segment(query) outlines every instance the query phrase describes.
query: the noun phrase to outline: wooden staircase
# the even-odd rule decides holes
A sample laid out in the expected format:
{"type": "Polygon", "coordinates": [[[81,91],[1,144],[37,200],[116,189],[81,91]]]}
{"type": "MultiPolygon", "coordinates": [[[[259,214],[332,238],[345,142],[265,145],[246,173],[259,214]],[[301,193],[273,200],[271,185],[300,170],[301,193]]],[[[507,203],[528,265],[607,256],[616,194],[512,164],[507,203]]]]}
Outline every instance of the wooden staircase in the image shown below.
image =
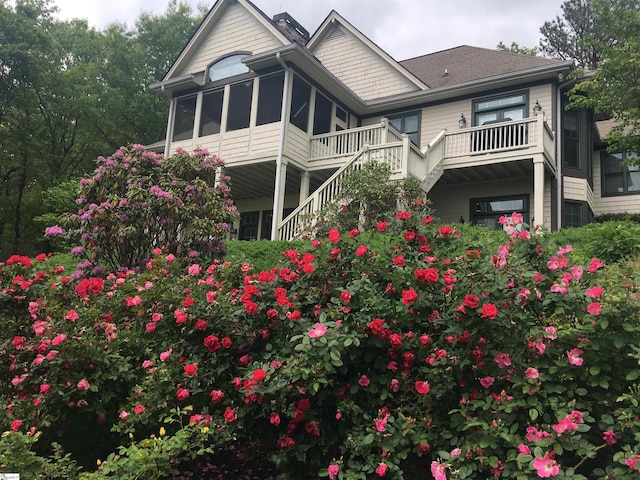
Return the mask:
{"type": "Polygon", "coordinates": [[[392,180],[397,180],[411,176],[420,182],[426,192],[435,184],[442,174],[445,149],[445,132],[443,131],[422,151],[412,144],[408,135],[400,134],[384,120],[380,125],[327,134],[312,138],[312,156],[310,163],[320,158],[326,159],[332,156],[347,158],[340,168],[278,225],[278,240],[291,240],[312,232],[317,214],[327,205],[339,199],[342,191],[342,179],[350,172],[361,169],[362,165],[370,161],[382,162],[390,167],[392,180]]]}

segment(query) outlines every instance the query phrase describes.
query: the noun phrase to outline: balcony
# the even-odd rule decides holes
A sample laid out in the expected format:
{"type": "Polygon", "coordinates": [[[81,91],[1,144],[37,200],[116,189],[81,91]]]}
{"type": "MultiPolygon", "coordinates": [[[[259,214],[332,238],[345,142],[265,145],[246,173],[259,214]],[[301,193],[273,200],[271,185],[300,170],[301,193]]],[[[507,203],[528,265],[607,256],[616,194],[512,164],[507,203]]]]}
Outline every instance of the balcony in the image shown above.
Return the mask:
{"type": "Polygon", "coordinates": [[[556,176],[554,134],[541,116],[451,131],[443,130],[422,150],[412,144],[408,136],[398,132],[384,119],[376,125],[313,136],[310,140],[309,170],[337,168],[336,172],[278,225],[279,239],[293,239],[310,229],[313,216],[327,204],[339,198],[341,190],[341,179],[350,170],[359,169],[364,162],[372,160],[383,162],[389,166],[394,180],[410,177],[417,179],[428,192],[447,169],[463,168],[529,159],[542,163],[556,176]]]}

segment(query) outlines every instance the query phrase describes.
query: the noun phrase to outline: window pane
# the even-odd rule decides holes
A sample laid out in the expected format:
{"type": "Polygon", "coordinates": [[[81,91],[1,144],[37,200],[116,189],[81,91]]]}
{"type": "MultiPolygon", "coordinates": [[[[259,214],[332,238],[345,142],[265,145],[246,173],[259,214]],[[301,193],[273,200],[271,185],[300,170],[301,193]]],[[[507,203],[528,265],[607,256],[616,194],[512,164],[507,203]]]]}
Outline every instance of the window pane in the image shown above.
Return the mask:
{"type": "Polygon", "coordinates": [[[413,114],[405,116],[405,124],[404,128],[405,132],[403,133],[413,133],[418,131],[418,125],[419,123],[417,114],[413,114]]]}
{"type": "Polygon", "coordinates": [[[230,86],[229,104],[227,116],[227,126],[226,130],[230,131],[249,127],[250,121],[252,93],[253,87],[253,80],[230,86]]]}
{"type": "Polygon", "coordinates": [[[401,133],[404,133],[409,135],[412,142],[417,146],[419,146],[420,134],[420,112],[415,112],[415,111],[394,116],[389,118],[390,125],[392,126],[401,133]]]}
{"type": "Polygon", "coordinates": [[[569,202],[565,202],[564,207],[564,227],[579,227],[583,225],[582,218],[583,205],[579,203],[569,202]]]}
{"type": "Polygon", "coordinates": [[[258,210],[253,212],[245,212],[240,214],[240,226],[238,234],[238,240],[257,240],[259,218],[259,214],[258,210]]]}
{"type": "Polygon", "coordinates": [[[502,118],[506,120],[508,119],[513,120],[520,120],[524,118],[524,109],[522,108],[518,108],[516,109],[512,109],[504,110],[502,113],[502,118]]]}
{"type": "Polygon", "coordinates": [[[631,166],[628,171],[627,184],[627,191],[631,192],[635,192],[640,191],[640,171],[631,171],[631,166]]]}
{"type": "Polygon", "coordinates": [[[477,115],[476,120],[476,124],[479,125],[483,125],[488,122],[494,121],[498,120],[497,113],[484,113],[486,114],[481,114],[477,115]]]}
{"type": "Polygon", "coordinates": [[[624,179],[623,173],[617,173],[613,174],[607,174],[604,178],[604,190],[606,194],[624,193],[624,187],[623,183],[624,179]]]}
{"type": "Polygon", "coordinates": [[[403,128],[402,127],[402,117],[397,117],[395,118],[390,118],[389,121],[391,126],[399,132],[402,132],[403,128]]]}
{"type": "Polygon", "coordinates": [[[294,77],[293,86],[290,118],[290,122],[302,130],[306,132],[308,127],[309,107],[311,88],[309,85],[298,77],[294,77]]]}
{"type": "Polygon", "coordinates": [[[621,163],[622,159],[622,154],[618,153],[610,154],[603,153],[603,170],[605,174],[610,173],[620,173],[623,171],[623,167],[621,163]]]}
{"type": "Polygon", "coordinates": [[[196,103],[196,96],[183,97],[177,100],[174,120],[173,133],[173,141],[189,139],[193,137],[196,103]]]}
{"type": "Polygon", "coordinates": [[[226,78],[244,73],[249,72],[249,68],[241,62],[242,58],[246,57],[246,54],[238,54],[225,57],[209,67],[208,78],[209,76],[209,81],[213,81],[226,78]]]}
{"type": "Polygon", "coordinates": [[[205,136],[220,133],[224,90],[217,90],[212,92],[208,92],[203,95],[202,110],[201,115],[199,136],[205,136]]]}
{"type": "Polygon", "coordinates": [[[347,112],[338,106],[336,108],[336,117],[341,120],[345,122],[347,121],[347,112]]]}
{"type": "Polygon", "coordinates": [[[483,101],[476,104],[476,111],[480,111],[485,110],[494,109],[525,102],[525,98],[524,95],[517,95],[515,96],[495,99],[483,101]]]}
{"type": "Polygon", "coordinates": [[[579,113],[576,111],[568,111],[563,114],[562,122],[563,124],[563,143],[564,147],[563,158],[563,164],[568,167],[573,168],[580,168],[579,145],[579,113]]]}
{"type": "Polygon", "coordinates": [[[258,107],[256,124],[261,125],[276,122],[280,120],[282,106],[282,102],[284,79],[284,73],[280,73],[275,75],[260,78],[258,100],[258,107]]]}
{"type": "Polygon", "coordinates": [[[314,135],[326,133],[330,132],[331,128],[331,122],[332,102],[328,99],[319,93],[316,93],[314,117],[313,132],[314,135]]]}

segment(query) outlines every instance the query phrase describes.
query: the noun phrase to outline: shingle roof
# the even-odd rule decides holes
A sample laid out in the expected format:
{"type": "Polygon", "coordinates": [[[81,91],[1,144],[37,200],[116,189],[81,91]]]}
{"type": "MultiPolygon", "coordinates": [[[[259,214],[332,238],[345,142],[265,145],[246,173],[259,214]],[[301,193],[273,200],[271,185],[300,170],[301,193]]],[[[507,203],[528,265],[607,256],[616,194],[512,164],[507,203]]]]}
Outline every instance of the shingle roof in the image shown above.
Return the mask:
{"type": "Polygon", "coordinates": [[[401,65],[431,88],[444,87],[493,76],[559,63],[561,61],[542,57],[524,55],[464,45],[457,47],[401,61],[401,65]]]}

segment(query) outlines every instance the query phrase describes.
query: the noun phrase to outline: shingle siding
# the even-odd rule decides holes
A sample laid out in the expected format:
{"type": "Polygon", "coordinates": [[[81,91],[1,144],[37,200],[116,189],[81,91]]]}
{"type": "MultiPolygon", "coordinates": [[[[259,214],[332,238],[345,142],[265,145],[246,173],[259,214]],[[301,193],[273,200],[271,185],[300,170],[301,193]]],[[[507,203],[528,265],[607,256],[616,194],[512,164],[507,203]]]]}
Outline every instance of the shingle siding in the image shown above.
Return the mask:
{"type": "Polygon", "coordinates": [[[239,51],[248,51],[255,54],[267,51],[282,45],[267,28],[259,22],[238,3],[230,3],[210,33],[181,71],[175,73],[176,77],[182,74],[203,72],[211,62],[229,53],[239,51]]]}
{"type": "Polygon", "coordinates": [[[417,90],[417,87],[395,70],[377,54],[372,51],[365,45],[337,25],[315,49],[313,53],[324,66],[364,101],[417,90]]]}

